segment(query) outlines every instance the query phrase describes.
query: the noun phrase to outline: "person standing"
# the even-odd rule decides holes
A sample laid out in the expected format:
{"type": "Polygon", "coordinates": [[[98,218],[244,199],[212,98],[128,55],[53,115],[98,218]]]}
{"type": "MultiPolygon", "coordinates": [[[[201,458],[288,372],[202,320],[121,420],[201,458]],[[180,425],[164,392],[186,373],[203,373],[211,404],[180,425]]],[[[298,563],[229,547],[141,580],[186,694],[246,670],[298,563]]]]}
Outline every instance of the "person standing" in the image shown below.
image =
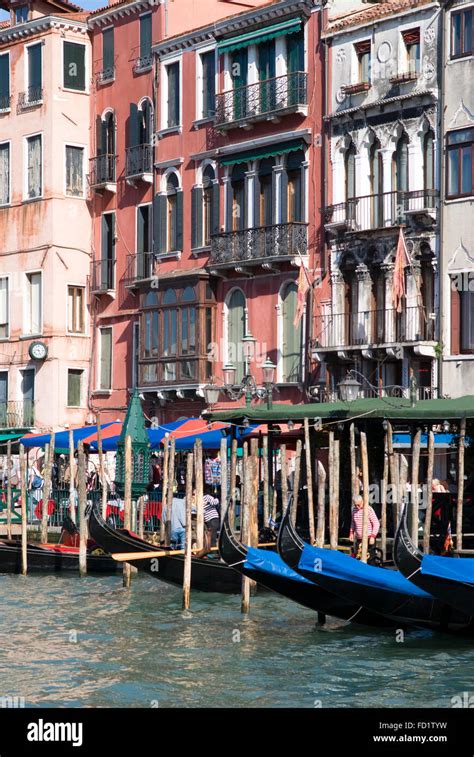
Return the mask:
{"type": "MultiPolygon", "coordinates": [[[[353,498],[352,518],[349,539],[354,544],[354,553],[357,555],[362,540],[363,520],[363,506],[364,504],[362,495],[358,495],[353,498]]],[[[374,545],[380,528],[380,523],[372,507],[368,505],[368,541],[369,545],[374,545]]]]}
{"type": "Polygon", "coordinates": [[[204,512],[204,524],[210,544],[210,548],[216,546],[217,542],[217,538],[220,526],[219,510],[220,506],[219,499],[213,496],[211,485],[206,484],[204,487],[203,506],[204,512]]]}
{"type": "MultiPolygon", "coordinates": [[[[186,519],[185,488],[185,483],[180,480],[178,483],[177,490],[172,500],[171,521],[170,543],[173,549],[185,549],[186,519]]],[[[162,516],[166,523],[167,517],[167,509],[165,506],[162,511],[162,516]]]]}

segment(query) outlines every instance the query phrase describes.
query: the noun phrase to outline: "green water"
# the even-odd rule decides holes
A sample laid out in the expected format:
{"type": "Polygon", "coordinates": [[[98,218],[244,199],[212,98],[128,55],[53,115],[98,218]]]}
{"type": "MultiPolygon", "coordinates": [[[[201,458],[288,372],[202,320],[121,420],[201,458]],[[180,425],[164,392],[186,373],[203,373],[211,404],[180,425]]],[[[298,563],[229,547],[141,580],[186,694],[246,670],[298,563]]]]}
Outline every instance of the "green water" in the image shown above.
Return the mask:
{"type": "Polygon", "coordinates": [[[192,594],[191,613],[182,614],[180,590],[143,575],[135,577],[131,591],[122,590],[120,577],[24,576],[0,576],[0,696],[24,697],[26,706],[176,707],[180,706],[323,707],[383,706],[388,707],[451,707],[450,697],[474,690],[474,642],[417,630],[406,633],[404,641],[397,643],[394,632],[371,630],[335,621],[316,629],[314,613],[277,596],[268,594],[253,598],[249,618],[241,617],[239,596],[192,594]]]}

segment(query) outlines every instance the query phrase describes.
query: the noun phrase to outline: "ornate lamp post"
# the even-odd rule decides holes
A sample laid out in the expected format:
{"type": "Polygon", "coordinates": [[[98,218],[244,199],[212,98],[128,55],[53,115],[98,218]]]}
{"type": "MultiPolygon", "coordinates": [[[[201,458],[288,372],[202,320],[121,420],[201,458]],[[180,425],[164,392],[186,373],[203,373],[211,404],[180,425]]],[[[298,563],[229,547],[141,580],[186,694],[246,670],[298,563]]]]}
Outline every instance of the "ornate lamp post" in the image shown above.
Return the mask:
{"type": "Polygon", "coordinates": [[[138,390],[135,389],[130,401],[120,437],[117,446],[116,472],[115,481],[118,493],[123,496],[125,487],[125,438],[129,435],[132,441],[132,498],[135,499],[145,493],[149,482],[150,448],[150,444],[138,390]]]}
{"type": "Polygon", "coordinates": [[[345,379],[338,384],[338,388],[340,397],[342,401],[346,402],[350,402],[356,400],[360,389],[361,385],[358,381],[349,374],[348,374],[345,379]]]}

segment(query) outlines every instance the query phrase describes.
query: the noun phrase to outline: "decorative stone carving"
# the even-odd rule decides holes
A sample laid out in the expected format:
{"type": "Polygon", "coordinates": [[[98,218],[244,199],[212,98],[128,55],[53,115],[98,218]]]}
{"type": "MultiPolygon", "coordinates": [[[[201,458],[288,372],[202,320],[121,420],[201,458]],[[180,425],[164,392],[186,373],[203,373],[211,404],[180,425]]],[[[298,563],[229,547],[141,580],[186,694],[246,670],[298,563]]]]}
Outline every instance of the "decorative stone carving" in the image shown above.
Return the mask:
{"type": "Polygon", "coordinates": [[[342,104],[346,98],[346,95],[343,87],[340,87],[337,92],[335,97],[338,104],[342,104]]]}
{"type": "Polygon", "coordinates": [[[345,62],[346,58],[346,52],[345,48],[339,48],[336,52],[335,58],[337,65],[341,65],[345,62]]]}
{"type": "Polygon", "coordinates": [[[377,52],[377,58],[380,63],[387,63],[390,59],[392,55],[392,46],[390,42],[384,39],[379,46],[377,52]]]}
{"type": "Polygon", "coordinates": [[[425,29],[423,36],[424,40],[424,41],[427,45],[431,46],[436,38],[436,32],[434,27],[430,26],[425,29]]]}
{"type": "Polygon", "coordinates": [[[453,117],[449,123],[447,128],[456,128],[466,126],[470,126],[474,121],[474,114],[468,109],[463,100],[462,100],[456,111],[453,117]]]}

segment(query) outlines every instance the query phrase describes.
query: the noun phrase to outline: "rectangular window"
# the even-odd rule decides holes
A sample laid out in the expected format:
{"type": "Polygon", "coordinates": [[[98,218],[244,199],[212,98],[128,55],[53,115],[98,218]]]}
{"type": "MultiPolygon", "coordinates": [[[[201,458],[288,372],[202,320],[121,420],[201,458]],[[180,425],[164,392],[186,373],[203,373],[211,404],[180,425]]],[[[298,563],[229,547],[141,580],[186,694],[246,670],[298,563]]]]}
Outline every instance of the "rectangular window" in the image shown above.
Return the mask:
{"type": "Polygon", "coordinates": [[[358,82],[363,83],[370,83],[371,45],[370,40],[365,40],[355,44],[355,49],[358,61],[358,82]]]}
{"type": "Polygon", "coordinates": [[[109,391],[112,387],[112,327],[99,328],[100,339],[99,346],[99,390],[109,391]]]}
{"type": "Polygon", "coordinates": [[[0,111],[10,109],[10,68],[9,53],[0,54],[0,111]]]}
{"type": "Polygon", "coordinates": [[[180,125],[180,64],[177,62],[166,66],[167,86],[167,93],[168,97],[167,104],[167,127],[169,128],[180,125]]]}
{"type": "Polygon", "coordinates": [[[8,277],[1,277],[0,280],[0,339],[5,339],[9,337],[9,281],[8,277]]]}
{"type": "Polygon", "coordinates": [[[114,45],[114,28],[110,28],[103,31],[102,35],[103,47],[103,72],[109,71],[113,69],[115,64],[114,45]]]}
{"type": "Polygon", "coordinates": [[[420,52],[420,28],[414,29],[403,32],[402,35],[406,50],[406,56],[407,72],[411,74],[420,74],[420,63],[421,59],[420,52]]]}
{"type": "Polygon", "coordinates": [[[77,91],[86,91],[85,53],[86,49],[84,45],[67,41],[63,41],[63,84],[64,88],[71,89],[77,91]]]}
{"type": "Polygon", "coordinates": [[[76,286],[68,286],[68,333],[83,334],[85,331],[85,291],[84,287],[76,286]]]}
{"type": "Polygon", "coordinates": [[[68,369],[67,398],[67,403],[68,407],[81,407],[82,391],[82,383],[84,371],[77,369],[68,369]]]}
{"type": "Polygon", "coordinates": [[[137,206],[137,253],[147,253],[151,252],[152,245],[151,242],[151,205],[145,205],[137,206]]]}
{"type": "Polygon", "coordinates": [[[0,205],[7,205],[10,201],[10,143],[4,143],[0,145],[0,205]]]}
{"type": "Polygon", "coordinates": [[[461,308],[460,317],[460,341],[461,353],[468,354],[474,353],[474,292],[467,291],[460,292],[460,304],[461,308]]]}
{"type": "Polygon", "coordinates": [[[21,380],[20,385],[23,404],[21,417],[16,421],[26,427],[32,426],[34,423],[34,410],[35,388],[35,369],[26,369],[20,371],[21,380]]]}
{"type": "Polygon", "coordinates": [[[26,273],[25,324],[24,335],[32,335],[41,334],[42,330],[42,272],[26,273]]]}
{"type": "Polygon", "coordinates": [[[470,128],[451,132],[447,136],[447,158],[448,162],[447,171],[447,196],[451,198],[474,195],[474,128],[470,128]]]}
{"type": "Polygon", "coordinates": [[[474,54],[474,24],[473,22],[474,10],[472,7],[467,9],[451,13],[451,58],[458,58],[468,56],[474,54]]]}
{"type": "Polygon", "coordinates": [[[147,14],[140,17],[140,58],[147,58],[151,56],[152,38],[152,14],[147,14]]]}
{"type": "Polygon", "coordinates": [[[27,47],[27,99],[28,103],[39,102],[42,98],[42,43],[37,43],[27,47]]]}
{"type": "Polygon", "coordinates": [[[15,23],[17,24],[24,23],[28,21],[28,7],[27,5],[23,5],[18,7],[15,9],[15,23]]]}
{"type": "Polygon", "coordinates": [[[84,197],[84,148],[67,145],[66,148],[66,195],[76,197],[84,197]]]}
{"type": "Polygon", "coordinates": [[[216,73],[215,50],[201,54],[202,84],[202,110],[201,117],[206,118],[213,117],[215,110],[215,79],[216,73]]]}
{"type": "Polygon", "coordinates": [[[114,279],[115,253],[115,212],[110,213],[104,213],[102,216],[101,254],[101,288],[110,290],[114,289],[115,280],[114,279]]]}
{"type": "Polygon", "coordinates": [[[27,175],[26,198],[31,199],[41,197],[42,193],[42,135],[36,135],[27,138],[27,175]]]}
{"type": "Polygon", "coordinates": [[[133,323],[133,349],[132,372],[132,387],[138,386],[139,369],[140,347],[140,323],[133,323]]]}

